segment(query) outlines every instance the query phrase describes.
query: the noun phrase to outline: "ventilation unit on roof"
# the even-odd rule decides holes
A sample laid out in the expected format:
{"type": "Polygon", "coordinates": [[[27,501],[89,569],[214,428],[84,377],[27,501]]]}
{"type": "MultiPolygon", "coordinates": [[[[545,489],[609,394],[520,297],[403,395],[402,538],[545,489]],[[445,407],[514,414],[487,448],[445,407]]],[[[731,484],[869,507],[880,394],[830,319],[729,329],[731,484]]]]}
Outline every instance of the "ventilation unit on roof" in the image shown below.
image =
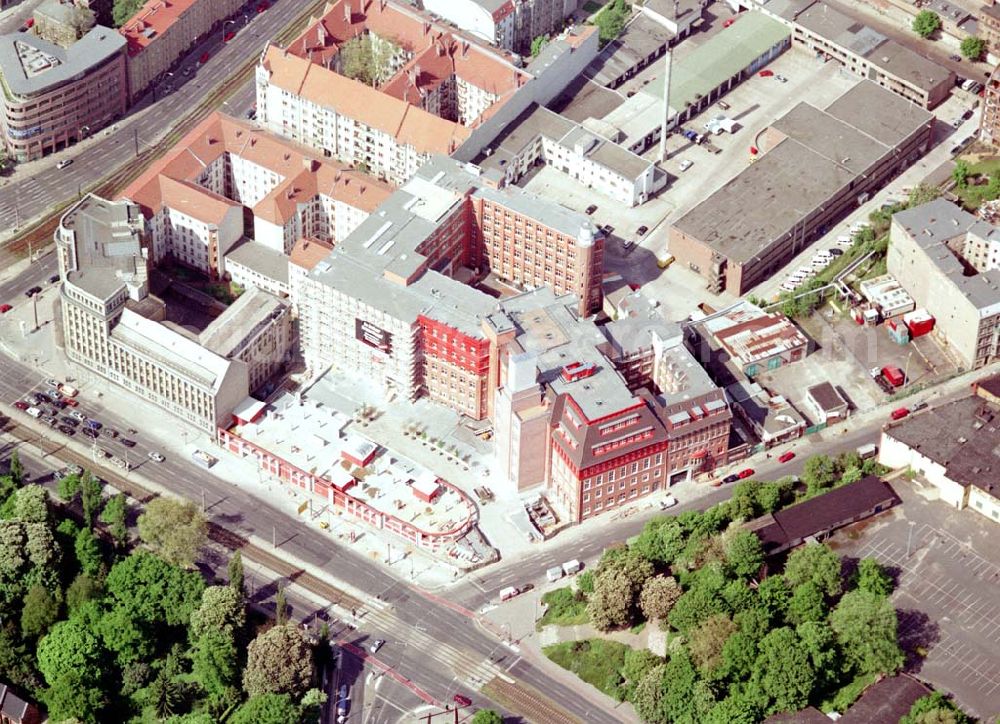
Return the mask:
{"type": "Polygon", "coordinates": [[[571,383],[592,376],[597,370],[596,364],[592,362],[583,363],[579,362],[573,362],[562,367],[561,376],[564,382],[571,383]]]}

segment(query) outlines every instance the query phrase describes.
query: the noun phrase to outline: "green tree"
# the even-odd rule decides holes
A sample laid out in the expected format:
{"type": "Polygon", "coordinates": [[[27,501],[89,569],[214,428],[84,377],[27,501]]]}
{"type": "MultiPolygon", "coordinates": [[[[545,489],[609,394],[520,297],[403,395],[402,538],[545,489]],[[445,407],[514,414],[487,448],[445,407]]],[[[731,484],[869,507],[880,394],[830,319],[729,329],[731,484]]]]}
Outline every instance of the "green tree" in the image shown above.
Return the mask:
{"type": "Polygon", "coordinates": [[[763,548],[757,535],[751,531],[740,530],[727,541],[725,552],[726,560],[730,570],[737,576],[744,578],[754,576],[758,573],[763,565],[764,559],[763,548]]]}
{"type": "Polygon", "coordinates": [[[737,631],[724,643],[721,654],[722,663],[725,668],[726,676],[732,681],[746,681],[752,673],[758,654],[758,639],[745,631],[737,631]]]}
{"type": "Polygon", "coordinates": [[[970,167],[967,161],[960,158],[955,160],[952,172],[952,179],[959,189],[964,189],[967,187],[968,179],[970,175],[970,167]]]}
{"type": "Polygon", "coordinates": [[[646,673],[635,688],[631,701],[642,721],[649,722],[671,721],[663,711],[663,701],[665,688],[664,683],[668,667],[664,664],[655,667],[646,673]]]}
{"type": "Polygon", "coordinates": [[[827,622],[823,621],[808,621],[796,627],[796,632],[809,656],[821,687],[825,689],[832,687],[837,683],[844,669],[841,656],[837,648],[835,637],[827,622]]]}
{"type": "Polygon", "coordinates": [[[807,581],[795,587],[789,600],[786,612],[786,620],[794,626],[809,621],[818,621],[825,620],[827,612],[823,594],[813,581],[807,581]]]}
{"type": "Polygon", "coordinates": [[[157,718],[161,720],[171,717],[181,703],[183,696],[182,688],[177,680],[172,666],[164,665],[145,692],[145,700],[157,718]]]}
{"type": "Polygon", "coordinates": [[[276,622],[279,626],[285,624],[288,618],[288,608],[284,586],[278,586],[275,598],[275,616],[276,622]]]}
{"type": "Polygon", "coordinates": [[[142,5],[144,0],[113,0],[112,15],[115,29],[123,26],[138,10],[142,5]]]}
{"type": "Polygon", "coordinates": [[[35,661],[35,649],[33,645],[30,649],[20,636],[16,626],[11,622],[0,628],[0,680],[30,692],[39,690],[42,684],[41,680],[34,667],[35,661]]]}
{"type": "Polygon", "coordinates": [[[229,718],[229,724],[286,724],[297,721],[299,716],[299,708],[288,694],[266,693],[252,696],[229,718]]]}
{"type": "Polygon", "coordinates": [[[714,592],[703,586],[695,586],[688,590],[677,600],[668,616],[669,624],[682,633],[687,633],[696,626],[713,615],[726,612],[724,604],[714,592]]]}
{"type": "Polygon", "coordinates": [[[855,584],[858,589],[877,596],[889,596],[893,590],[893,579],[874,558],[864,558],[859,561],[857,571],[855,575],[855,584]]]}
{"type": "MultiPolygon", "coordinates": [[[[123,668],[137,661],[150,659],[155,652],[155,636],[150,623],[134,618],[126,607],[116,606],[109,611],[103,612],[96,623],[96,631],[106,649],[113,653],[119,666],[123,668]]],[[[78,609],[77,618],[86,609],[78,609]]]]}
{"type": "Polygon", "coordinates": [[[821,592],[828,596],[835,596],[841,592],[841,559],[826,544],[809,544],[798,548],[789,555],[785,566],[784,577],[793,588],[809,580],[815,583],[821,592]]]}
{"type": "Polygon", "coordinates": [[[756,702],[750,697],[740,693],[731,693],[726,698],[716,704],[710,711],[706,720],[706,724],[757,724],[762,718],[762,714],[756,702]]]}
{"type": "Polygon", "coordinates": [[[639,606],[644,616],[648,619],[665,619],[673,606],[683,593],[675,578],[669,576],[657,575],[646,580],[641,589],[639,599],[639,606]]]}
{"type": "Polygon", "coordinates": [[[19,452],[16,448],[12,453],[9,462],[9,475],[16,487],[23,484],[25,478],[23,465],[20,460],[19,456],[19,452]]]}
{"type": "Polygon", "coordinates": [[[167,562],[183,567],[189,567],[193,565],[198,553],[207,541],[207,523],[204,516],[193,503],[160,497],[151,501],[137,521],[138,531],[142,540],[167,562]]]}
{"type": "Polygon", "coordinates": [[[545,35],[535,36],[531,43],[530,50],[531,57],[537,57],[541,51],[548,43],[548,39],[545,35]]]}
{"type": "Polygon", "coordinates": [[[949,699],[939,692],[935,691],[915,701],[909,712],[901,718],[899,724],[969,724],[970,718],[963,712],[949,699]]]}
{"type": "Polygon", "coordinates": [[[986,50],[986,43],[984,39],[974,36],[968,36],[961,41],[960,48],[961,54],[967,59],[975,61],[980,59],[986,50]]]}
{"type": "Polygon", "coordinates": [[[620,35],[630,14],[630,5],[624,0],[612,0],[595,16],[594,23],[598,26],[600,45],[603,46],[620,35]]]}
{"type": "Polygon", "coordinates": [[[218,630],[205,632],[196,642],[192,654],[192,673],[196,681],[209,696],[220,696],[228,689],[238,684],[238,652],[231,634],[218,630]]]}
{"type": "Polygon", "coordinates": [[[780,576],[770,576],[760,583],[757,590],[759,599],[764,610],[773,622],[784,619],[792,592],[785,579],[780,576]]]}
{"type": "Polygon", "coordinates": [[[163,622],[169,625],[185,625],[189,623],[193,611],[200,603],[204,587],[203,578],[196,572],[188,572],[170,564],[157,556],[144,552],[138,552],[114,564],[106,578],[106,589],[114,604],[123,606],[138,620],[153,623],[163,622]]]}
{"type": "Polygon", "coordinates": [[[75,474],[69,474],[61,478],[58,482],[56,488],[56,494],[59,498],[67,503],[72,503],[80,491],[81,485],[81,480],[79,475],[75,474]]]}
{"type": "Polygon", "coordinates": [[[630,625],[635,601],[635,587],[624,571],[620,569],[611,569],[597,574],[595,578],[594,589],[588,600],[587,611],[591,624],[601,632],[630,625]]]}
{"type": "Polygon", "coordinates": [[[940,29],[942,23],[939,15],[933,11],[923,10],[916,15],[912,23],[912,30],[921,37],[927,39],[940,29]]]}
{"type": "Polygon", "coordinates": [[[90,528],[81,528],[77,534],[74,545],[74,552],[82,572],[91,576],[97,576],[104,564],[100,543],[97,537],[90,528]]]}
{"type": "Polygon", "coordinates": [[[688,645],[692,660],[704,674],[720,666],[723,662],[723,649],[726,642],[737,630],[736,624],[726,615],[719,614],[710,617],[690,632],[688,639],[688,645]]]}
{"type": "Polygon", "coordinates": [[[103,485],[100,479],[92,475],[88,472],[85,472],[80,481],[80,488],[84,519],[88,528],[92,528],[103,503],[102,495],[103,485]]]}
{"type": "Polygon", "coordinates": [[[828,455],[813,455],[805,462],[802,478],[809,494],[813,495],[831,486],[837,478],[837,468],[835,463],[828,455]]]}
{"type": "Polygon", "coordinates": [[[721,595],[727,606],[734,614],[752,608],[757,604],[757,600],[752,589],[742,580],[731,580],[722,588],[721,595]]]}
{"type": "Polygon", "coordinates": [[[239,593],[241,597],[245,595],[245,589],[244,591],[245,581],[244,570],[240,551],[236,550],[231,557],[228,564],[228,573],[229,585],[239,593]]]}
{"type": "Polygon", "coordinates": [[[770,712],[791,712],[800,710],[806,705],[816,677],[810,658],[794,630],[784,627],[771,630],[760,643],[760,653],[756,664],[755,679],[763,691],[771,700],[770,712]]]}
{"type": "Polygon", "coordinates": [[[199,607],[192,613],[190,629],[192,640],[198,639],[210,632],[221,632],[233,637],[242,630],[246,619],[245,603],[240,592],[229,586],[212,586],[204,590],[199,607]]]}
{"type": "Polygon", "coordinates": [[[471,721],[471,724],[503,724],[503,719],[501,715],[495,711],[490,709],[481,709],[476,712],[471,721]]]}
{"type": "Polygon", "coordinates": [[[639,683],[650,670],[664,663],[663,659],[646,649],[638,649],[628,648],[625,653],[624,664],[621,671],[621,675],[625,680],[623,687],[627,699],[631,700],[633,694],[639,683]]]}
{"type": "Polygon", "coordinates": [[[276,626],[261,634],[248,645],[247,662],[243,678],[244,689],[252,697],[268,693],[300,696],[307,688],[312,676],[312,654],[301,631],[293,624],[276,626]]]}
{"type": "Polygon", "coordinates": [[[125,494],[119,493],[110,497],[105,504],[99,519],[108,526],[108,531],[117,546],[124,546],[128,539],[127,522],[128,504],[125,494]]]}
{"type": "Polygon", "coordinates": [[[48,523],[50,519],[50,510],[47,490],[36,484],[30,484],[16,491],[14,495],[13,519],[25,523],[48,523]]]}
{"type": "Polygon", "coordinates": [[[23,602],[21,617],[21,629],[24,637],[30,639],[36,638],[46,633],[59,617],[60,609],[59,599],[55,596],[44,586],[36,584],[29,588],[23,602]]]}
{"type": "Polygon", "coordinates": [[[68,610],[71,615],[77,608],[88,601],[94,600],[100,598],[103,592],[101,585],[92,577],[84,573],[80,573],[73,581],[67,590],[66,595],[66,601],[68,610]]]}
{"type": "MultiPolygon", "coordinates": [[[[941,191],[940,187],[934,185],[923,183],[918,183],[910,192],[908,199],[908,206],[911,208],[927,203],[941,196],[941,191]]],[[[866,468],[869,465],[877,465],[877,458],[871,458],[867,461],[864,461],[861,465],[863,472],[870,474],[866,468]]]]}
{"type": "Polygon", "coordinates": [[[897,642],[897,615],[891,601],[886,597],[874,595],[865,591],[858,590],[846,593],[830,615],[829,622],[848,664],[859,673],[893,673],[901,667],[904,659],[903,654],[897,642]]]}
{"type": "Polygon", "coordinates": [[[107,699],[103,686],[106,673],[104,666],[106,654],[98,639],[81,622],[70,620],[57,623],[46,636],[41,639],[38,646],[38,667],[49,687],[44,694],[44,700],[48,707],[50,718],[55,721],[75,717],[85,722],[96,722],[100,711],[106,703],[107,699]]]}

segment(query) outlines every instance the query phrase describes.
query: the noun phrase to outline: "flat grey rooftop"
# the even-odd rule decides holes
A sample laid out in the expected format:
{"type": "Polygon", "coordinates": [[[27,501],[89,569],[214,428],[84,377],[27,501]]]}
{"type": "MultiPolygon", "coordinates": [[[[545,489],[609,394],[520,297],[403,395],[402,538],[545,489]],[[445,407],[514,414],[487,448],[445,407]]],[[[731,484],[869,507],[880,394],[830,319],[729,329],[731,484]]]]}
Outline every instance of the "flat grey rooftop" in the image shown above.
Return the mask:
{"type": "Polygon", "coordinates": [[[640,63],[649,56],[658,52],[672,40],[673,36],[666,28],[640,12],[627,24],[619,37],[607,44],[584,72],[586,76],[591,78],[602,85],[609,85],[640,63]]]}
{"type": "Polygon", "coordinates": [[[252,339],[276,317],[284,313],[289,306],[289,302],[257,287],[250,287],[200,334],[198,340],[201,346],[222,357],[231,358],[239,354],[252,339]]]}
{"type": "Polygon", "coordinates": [[[257,242],[248,239],[240,242],[226,255],[226,261],[233,261],[254,271],[269,279],[284,285],[288,285],[288,257],[280,252],[257,242]]]}
{"type": "Polygon", "coordinates": [[[625,96],[617,91],[608,89],[581,74],[565,87],[563,93],[552,103],[552,108],[565,118],[581,123],[590,118],[600,119],[604,117],[620,105],[625,100],[625,96]]]}
{"type": "Polygon", "coordinates": [[[965,299],[982,313],[1000,311],[1000,270],[991,270],[984,273],[969,274],[966,267],[949,248],[948,241],[971,234],[994,244],[1000,244],[1000,229],[976,217],[941,197],[920,206],[897,213],[893,218],[893,224],[903,228],[949,281],[955,286],[955,294],[965,299]]]}
{"type": "Polygon", "coordinates": [[[28,33],[16,33],[0,36],[0,76],[11,93],[20,96],[29,96],[50,90],[75,79],[93,68],[103,65],[110,57],[124,51],[126,40],[120,33],[102,26],[96,26],[79,40],[67,49],[28,33]],[[43,72],[34,72],[22,62],[22,56],[28,48],[51,58],[55,61],[43,72]]]}

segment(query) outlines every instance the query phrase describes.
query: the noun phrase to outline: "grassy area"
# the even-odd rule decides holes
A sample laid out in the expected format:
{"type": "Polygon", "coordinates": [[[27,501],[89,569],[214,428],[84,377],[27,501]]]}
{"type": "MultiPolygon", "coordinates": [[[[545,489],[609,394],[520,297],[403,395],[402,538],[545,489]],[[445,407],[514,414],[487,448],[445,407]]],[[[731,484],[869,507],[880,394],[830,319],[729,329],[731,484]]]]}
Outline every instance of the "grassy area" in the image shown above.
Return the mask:
{"type": "Polygon", "coordinates": [[[858,677],[841,688],[831,693],[828,698],[821,702],[818,708],[825,713],[836,711],[843,713],[858,699],[864,690],[875,681],[877,674],[866,674],[858,677]]]}
{"type": "Polygon", "coordinates": [[[986,183],[986,179],[990,179],[1000,172],[1000,157],[991,157],[969,165],[969,183],[963,188],[955,187],[954,192],[960,199],[964,207],[970,211],[976,210],[982,202],[997,198],[997,185],[986,183]],[[976,180],[982,183],[975,184],[976,180]]]}
{"type": "Polygon", "coordinates": [[[545,613],[538,622],[539,627],[547,625],[557,625],[566,626],[583,624],[589,622],[586,609],[587,604],[585,596],[580,592],[574,592],[569,586],[546,592],[541,599],[542,603],[546,605],[545,613]]]}
{"type": "Polygon", "coordinates": [[[621,643],[599,639],[565,642],[544,647],[542,652],[556,664],[573,673],[605,694],[619,701],[623,700],[625,693],[622,688],[624,680],[620,672],[624,666],[625,654],[629,647],[621,643]]]}

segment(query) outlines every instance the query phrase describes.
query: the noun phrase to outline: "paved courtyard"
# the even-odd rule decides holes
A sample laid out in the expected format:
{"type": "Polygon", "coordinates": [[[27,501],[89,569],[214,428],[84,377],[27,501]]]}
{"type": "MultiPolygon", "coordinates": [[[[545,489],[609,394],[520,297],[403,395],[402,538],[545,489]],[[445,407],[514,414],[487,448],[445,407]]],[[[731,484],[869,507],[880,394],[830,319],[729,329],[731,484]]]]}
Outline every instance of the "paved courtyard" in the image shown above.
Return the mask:
{"type": "Polygon", "coordinates": [[[952,692],[964,709],[988,722],[1000,714],[1000,554],[993,543],[998,532],[996,525],[972,510],[957,511],[935,499],[935,495],[921,484],[898,479],[892,485],[905,503],[889,514],[839,533],[833,540],[840,554],[854,558],[873,557],[889,567],[898,580],[893,598],[900,618],[900,636],[910,670],[943,691],[952,692]]]}

